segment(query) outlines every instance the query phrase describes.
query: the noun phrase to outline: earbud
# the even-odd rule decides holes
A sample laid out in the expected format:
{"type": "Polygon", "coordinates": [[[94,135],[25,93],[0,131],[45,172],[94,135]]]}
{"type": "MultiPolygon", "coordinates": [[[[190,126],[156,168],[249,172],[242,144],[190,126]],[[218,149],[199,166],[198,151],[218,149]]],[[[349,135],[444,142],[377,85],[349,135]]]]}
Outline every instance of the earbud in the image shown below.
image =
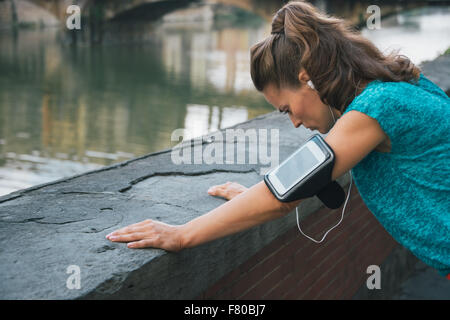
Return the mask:
{"type": "Polygon", "coordinates": [[[315,87],[310,79],[307,83],[309,87],[310,85],[311,89],[315,89],[315,87]]]}

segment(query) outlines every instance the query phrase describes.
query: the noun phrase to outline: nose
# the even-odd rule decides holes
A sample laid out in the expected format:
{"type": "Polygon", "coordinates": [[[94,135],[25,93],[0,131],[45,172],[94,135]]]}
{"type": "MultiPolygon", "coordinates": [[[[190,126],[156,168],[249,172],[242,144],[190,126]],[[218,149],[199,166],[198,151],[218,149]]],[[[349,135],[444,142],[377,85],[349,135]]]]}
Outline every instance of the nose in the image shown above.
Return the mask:
{"type": "Polygon", "coordinates": [[[290,115],[290,119],[296,129],[297,128],[302,124],[302,122],[292,117],[292,115],[290,115]]]}

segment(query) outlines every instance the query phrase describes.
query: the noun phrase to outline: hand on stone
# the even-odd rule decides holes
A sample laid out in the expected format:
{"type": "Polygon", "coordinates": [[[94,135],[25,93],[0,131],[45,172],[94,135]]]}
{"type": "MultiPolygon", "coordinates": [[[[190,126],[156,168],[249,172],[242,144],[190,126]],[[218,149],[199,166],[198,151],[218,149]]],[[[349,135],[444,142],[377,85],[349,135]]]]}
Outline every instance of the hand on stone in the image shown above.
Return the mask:
{"type": "Polygon", "coordinates": [[[182,248],[182,242],[180,230],[181,226],[171,225],[148,219],[141,222],[122,228],[111,233],[106,236],[107,239],[114,242],[128,242],[128,248],[143,248],[147,247],[160,248],[169,251],[180,251],[182,248]]]}
{"type": "Polygon", "coordinates": [[[227,199],[225,200],[230,200],[240,194],[246,191],[248,188],[239,184],[235,182],[226,182],[225,184],[212,186],[208,190],[208,194],[215,196],[221,197],[227,199]]]}

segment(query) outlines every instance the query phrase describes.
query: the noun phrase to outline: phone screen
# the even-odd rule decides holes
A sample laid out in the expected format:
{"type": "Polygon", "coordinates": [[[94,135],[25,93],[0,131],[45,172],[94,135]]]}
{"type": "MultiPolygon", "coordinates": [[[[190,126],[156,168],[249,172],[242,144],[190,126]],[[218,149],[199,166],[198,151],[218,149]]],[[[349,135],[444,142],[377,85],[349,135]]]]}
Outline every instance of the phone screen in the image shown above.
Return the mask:
{"type": "Polygon", "coordinates": [[[291,188],[295,183],[304,177],[313,170],[320,164],[320,160],[312,153],[308,147],[304,147],[290,158],[286,163],[279,168],[275,174],[283,186],[286,190],[291,188]]]}

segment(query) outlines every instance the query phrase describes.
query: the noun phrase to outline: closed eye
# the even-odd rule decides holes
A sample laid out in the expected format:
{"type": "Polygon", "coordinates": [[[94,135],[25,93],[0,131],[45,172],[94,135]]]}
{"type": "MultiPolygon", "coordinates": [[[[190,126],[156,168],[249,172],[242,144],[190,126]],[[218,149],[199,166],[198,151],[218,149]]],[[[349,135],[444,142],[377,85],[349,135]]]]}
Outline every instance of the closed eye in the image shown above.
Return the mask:
{"type": "Polygon", "coordinates": [[[286,109],[281,108],[280,107],[279,112],[285,114],[289,113],[289,108],[284,108],[286,109]]]}

